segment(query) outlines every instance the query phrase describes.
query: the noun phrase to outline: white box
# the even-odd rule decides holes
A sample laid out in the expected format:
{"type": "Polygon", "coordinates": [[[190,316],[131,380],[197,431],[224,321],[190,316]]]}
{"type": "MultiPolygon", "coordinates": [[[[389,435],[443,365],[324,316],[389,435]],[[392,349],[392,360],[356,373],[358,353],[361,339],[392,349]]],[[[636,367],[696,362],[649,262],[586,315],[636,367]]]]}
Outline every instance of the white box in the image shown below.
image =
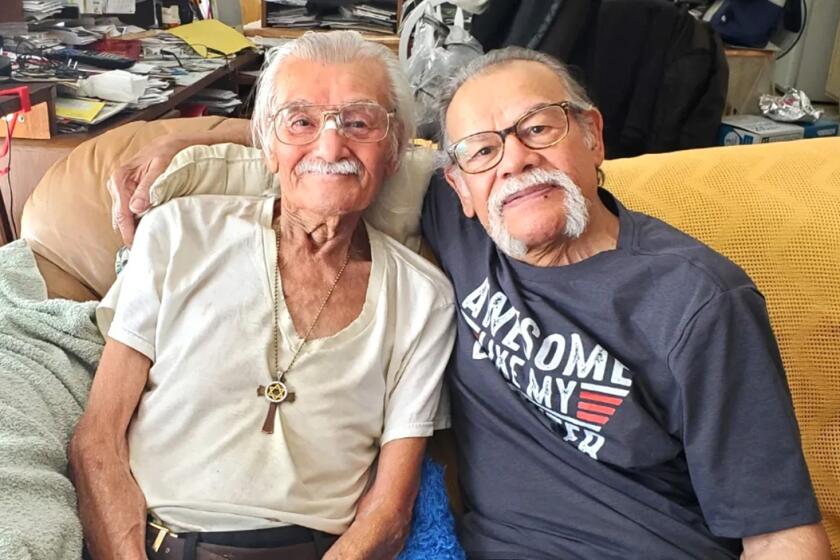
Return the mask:
{"type": "Polygon", "coordinates": [[[765,117],[754,115],[735,115],[723,117],[718,137],[718,144],[723,145],[754,144],[800,139],[804,137],[804,131],[803,127],[792,124],[777,122],[765,117]]]}

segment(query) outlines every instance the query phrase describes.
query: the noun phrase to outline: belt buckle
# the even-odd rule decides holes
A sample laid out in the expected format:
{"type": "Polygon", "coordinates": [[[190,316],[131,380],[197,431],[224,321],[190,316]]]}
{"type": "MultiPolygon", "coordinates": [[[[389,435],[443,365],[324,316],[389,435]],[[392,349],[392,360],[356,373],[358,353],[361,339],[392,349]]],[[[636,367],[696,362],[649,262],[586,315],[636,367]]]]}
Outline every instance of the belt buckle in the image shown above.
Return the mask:
{"type": "Polygon", "coordinates": [[[157,535],[153,541],[152,548],[154,552],[158,552],[163,542],[167,535],[171,535],[173,537],[177,539],[178,535],[174,533],[169,529],[163,525],[152,521],[147,522],[150,526],[158,531],[157,535]]]}

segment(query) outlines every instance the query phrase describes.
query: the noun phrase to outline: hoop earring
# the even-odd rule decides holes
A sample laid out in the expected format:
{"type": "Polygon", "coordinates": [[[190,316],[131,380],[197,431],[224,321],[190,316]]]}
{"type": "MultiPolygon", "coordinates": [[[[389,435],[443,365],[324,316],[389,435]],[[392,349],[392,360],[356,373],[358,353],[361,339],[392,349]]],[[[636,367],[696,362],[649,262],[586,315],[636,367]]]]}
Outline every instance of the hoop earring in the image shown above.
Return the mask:
{"type": "Polygon", "coordinates": [[[602,187],[604,186],[605,182],[605,174],[601,168],[600,166],[596,167],[597,183],[597,187],[601,188],[602,187]]]}

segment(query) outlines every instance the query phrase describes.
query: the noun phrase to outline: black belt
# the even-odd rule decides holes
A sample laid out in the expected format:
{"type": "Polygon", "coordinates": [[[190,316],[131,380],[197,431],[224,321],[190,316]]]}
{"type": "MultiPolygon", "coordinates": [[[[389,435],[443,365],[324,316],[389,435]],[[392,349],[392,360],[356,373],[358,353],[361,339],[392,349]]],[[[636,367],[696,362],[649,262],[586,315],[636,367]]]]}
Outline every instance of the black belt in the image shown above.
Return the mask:
{"type": "Polygon", "coordinates": [[[262,558],[277,560],[319,560],[338,538],[338,536],[296,525],[264,529],[222,532],[200,532],[174,533],[165,527],[153,522],[148,522],[146,534],[146,549],[150,560],[198,560],[215,558],[234,560],[262,560],[262,558]]]}

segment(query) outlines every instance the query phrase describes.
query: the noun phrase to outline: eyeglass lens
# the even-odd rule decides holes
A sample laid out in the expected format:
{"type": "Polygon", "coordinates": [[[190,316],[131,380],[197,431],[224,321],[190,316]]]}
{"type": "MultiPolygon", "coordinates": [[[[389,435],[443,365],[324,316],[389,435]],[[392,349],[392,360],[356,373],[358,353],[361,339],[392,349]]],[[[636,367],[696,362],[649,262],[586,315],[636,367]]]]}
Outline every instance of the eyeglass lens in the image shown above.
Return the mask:
{"type": "MultiPolygon", "coordinates": [[[[568,133],[568,119],[565,111],[561,106],[552,105],[527,114],[517,122],[514,132],[521,142],[526,146],[533,149],[539,149],[548,147],[560,141],[568,133]]],[[[499,132],[486,132],[476,134],[468,137],[455,144],[453,154],[459,166],[468,173],[478,173],[494,167],[502,159],[504,150],[504,140],[499,132]]]]}
{"type": "Polygon", "coordinates": [[[297,145],[311,142],[319,136],[326,121],[337,114],[337,125],[341,134],[348,138],[362,142],[378,142],[387,135],[389,123],[388,111],[376,103],[357,103],[343,106],[336,111],[325,110],[325,106],[311,105],[298,105],[285,108],[278,113],[275,123],[275,130],[278,140],[284,143],[297,145]]]}

